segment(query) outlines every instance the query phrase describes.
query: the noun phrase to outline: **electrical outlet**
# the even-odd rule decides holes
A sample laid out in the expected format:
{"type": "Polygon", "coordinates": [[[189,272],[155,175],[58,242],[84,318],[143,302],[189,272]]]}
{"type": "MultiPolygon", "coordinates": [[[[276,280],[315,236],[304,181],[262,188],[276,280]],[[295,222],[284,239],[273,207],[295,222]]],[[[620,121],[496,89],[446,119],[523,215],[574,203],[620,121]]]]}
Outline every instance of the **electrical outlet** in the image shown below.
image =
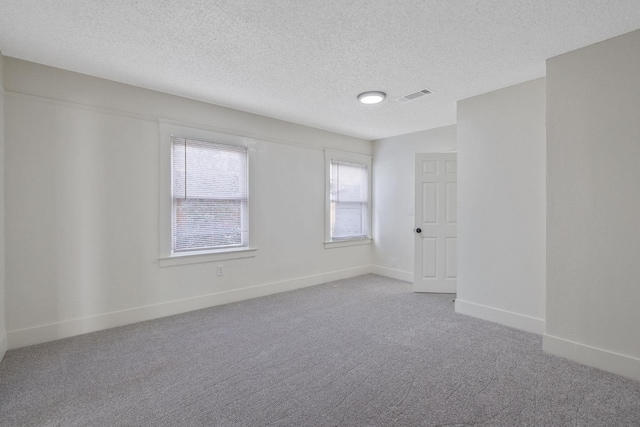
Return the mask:
{"type": "Polygon", "coordinates": [[[225,272],[225,266],[223,265],[218,265],[217,268],[217,276],[224,276],[225,272]]]}

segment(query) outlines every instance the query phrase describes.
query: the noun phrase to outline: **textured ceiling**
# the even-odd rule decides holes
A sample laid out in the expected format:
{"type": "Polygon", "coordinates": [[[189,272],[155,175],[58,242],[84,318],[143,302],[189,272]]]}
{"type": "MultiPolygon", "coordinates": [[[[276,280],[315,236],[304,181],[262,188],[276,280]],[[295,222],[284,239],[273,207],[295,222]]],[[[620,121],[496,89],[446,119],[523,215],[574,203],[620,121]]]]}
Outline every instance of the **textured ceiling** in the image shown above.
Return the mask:
{"type": "Polygon", "coordinates": [[[376,139],[455,123],[455,101],[542,76],[547,58],[640,28],[640,0],[457,0],[189,0],[0,0],[0,49],[5,55],[183,96],[358,137],[376,139]],[[383,104],[368,106],[357,103],[356,95],[367,90],[382,90],[389,95],[383,104]],[[395,99],[427,87],[435,93],[403,104],[395,99]]]}

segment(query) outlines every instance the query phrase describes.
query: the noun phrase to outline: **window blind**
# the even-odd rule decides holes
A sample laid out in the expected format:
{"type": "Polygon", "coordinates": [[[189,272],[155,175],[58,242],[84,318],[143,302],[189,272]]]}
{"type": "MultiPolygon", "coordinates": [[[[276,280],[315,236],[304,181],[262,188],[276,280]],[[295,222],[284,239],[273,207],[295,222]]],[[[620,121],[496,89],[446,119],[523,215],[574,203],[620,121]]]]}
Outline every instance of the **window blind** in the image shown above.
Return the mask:
{"type": "Polygon", "coordinates": [[[368,210],[369,197],[368,180],[368,171],[366,165],[355,164],[331,160],[330,165],[331,240],[340,240],[369,237],[368,210]]]}
{"type": "Polygon", "coordinates": [[[172,138],[172,184],[173,218],[172,236],[174,252],[211,249],[234,246],[247,246],[248,238],[248,218],[247,203],[248,195],[247,172],[247,151],[245,147],[181,138],[172,138]]]}

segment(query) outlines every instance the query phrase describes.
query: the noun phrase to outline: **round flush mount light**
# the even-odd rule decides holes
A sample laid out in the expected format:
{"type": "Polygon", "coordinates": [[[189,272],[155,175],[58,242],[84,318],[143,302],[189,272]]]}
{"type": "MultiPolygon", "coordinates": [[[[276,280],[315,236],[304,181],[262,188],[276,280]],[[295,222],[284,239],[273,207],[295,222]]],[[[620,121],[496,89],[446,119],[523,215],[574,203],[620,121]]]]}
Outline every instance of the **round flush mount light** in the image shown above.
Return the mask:
{"type": "Polygon", "coordinates": [[[386,94],[384,92],[376,91],[370,91],[359,94],[357,98],[360,102],[364,104],[376,104],[382,102],[386,98],[386,94]]]}

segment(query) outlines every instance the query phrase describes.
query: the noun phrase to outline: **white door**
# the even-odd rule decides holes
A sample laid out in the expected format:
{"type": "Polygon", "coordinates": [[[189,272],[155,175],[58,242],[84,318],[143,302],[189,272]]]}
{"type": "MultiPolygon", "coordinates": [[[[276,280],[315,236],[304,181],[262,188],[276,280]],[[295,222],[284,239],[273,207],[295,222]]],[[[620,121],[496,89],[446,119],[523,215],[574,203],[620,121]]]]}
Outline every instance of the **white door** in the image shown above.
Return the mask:
{"type": "Polygon", "coordinates": [[[449,153],[442,154],[416,154],[415,171],[415,224],[414,235],[415,243],[414,292],[455,293],[457,277],[457,155],[449,153]]]}

